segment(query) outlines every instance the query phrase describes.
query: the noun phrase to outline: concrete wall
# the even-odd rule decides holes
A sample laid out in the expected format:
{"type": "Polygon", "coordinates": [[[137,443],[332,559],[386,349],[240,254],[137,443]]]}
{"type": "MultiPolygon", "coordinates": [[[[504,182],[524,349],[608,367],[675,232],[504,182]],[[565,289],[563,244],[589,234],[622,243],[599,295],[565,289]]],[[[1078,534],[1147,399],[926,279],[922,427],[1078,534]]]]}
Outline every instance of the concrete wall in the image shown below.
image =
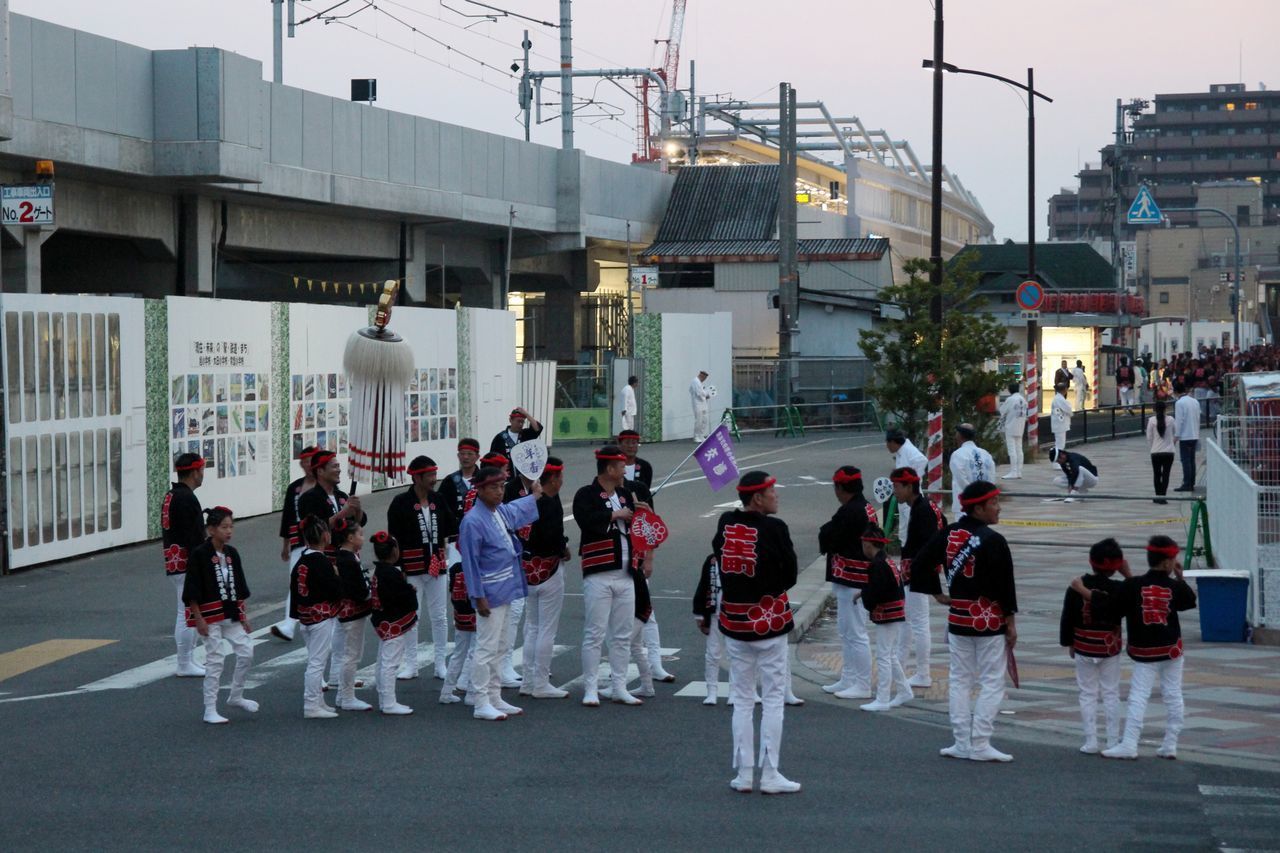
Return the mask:
{"type": "Polygon", "coordinates": [[[795,339],[797,355],[819,357],[823,356],[862,357],[864,352],[858,346],[860,330],[873,328],[873,316],[867,312],[834,306],[802,302],[800,306],[798,321],[800,333],[795,339]]]}
{"type": "MultiPolygon", "coordinates": [[[[732,406],[733,394],[732,351],[733,315],[726,311],[710,314],[663,313],[662,318],[662,404],[661,419],[663,440],[689,439],[693,436],[694,421],[688,387],[700,369],[709,372],[707,383],[716,387],[717,395],[709,401],[709,417],[712,427],[716,424],[723,409],[732,406]]],[[[652,418],[652,412],[646,410],[646,414],[652,418]]]]}
{"type": "MultiPolygon", "coordinates": [[[[799,266],[800,286],[808,290],[854,292],[870,297],[892,282],[893,270],[890,257],[887,252],[879,261],[800,262],[799,266]]],[[[715,291],[757,291],[766,292],[778,289],[778,266],[774,263],[717,263],[714,270],[715,291]]]]}

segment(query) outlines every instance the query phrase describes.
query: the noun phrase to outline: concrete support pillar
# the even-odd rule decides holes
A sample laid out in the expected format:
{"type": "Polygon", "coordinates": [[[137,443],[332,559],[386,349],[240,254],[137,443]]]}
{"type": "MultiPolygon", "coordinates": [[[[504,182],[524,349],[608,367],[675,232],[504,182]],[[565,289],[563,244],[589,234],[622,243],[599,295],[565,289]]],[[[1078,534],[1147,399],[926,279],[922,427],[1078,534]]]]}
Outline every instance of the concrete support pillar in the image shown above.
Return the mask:
{"type": "Polygon", "coordinates": [[[540,356],[550,360],[571,362],[575,359],[578,345],[578,292],[565,288],[555,288],[547,291],[545,299],[546,309],[544,313],[545,321],[539,332],[540,342],[546,349],[540,352],[540,356]]]}
{"type": "MultiPolygon", "coordinates": [[[[405,294],[409,303],[415,305],[423,305],[427,300],[427,238],[425,225],[411,225],[408,230],[408,241],[405,280],[403,285],[405,294]]],[[[438,270],[435,278],[438,287],[438,270]]]]}
{"type": "Polygon", "coordinates": [[[186,196],[182,198],[183,214],[181,219],[182,235],[181,243],[183,256],[181,260],[184,272],[183,291],[186,295],[213,294],[214,287],[215,249],[218,237],[219,211],[216,201],[197,196],[186,196]]]}
{"type": "Polygon", "coordinates": [[[6,252],[0,263],[0,286],[8,292],[42,293],[42,245],[52,236],[56,229],[24,228],[6,228],[7,232],[19,242],[19,249],[6,252]]]}

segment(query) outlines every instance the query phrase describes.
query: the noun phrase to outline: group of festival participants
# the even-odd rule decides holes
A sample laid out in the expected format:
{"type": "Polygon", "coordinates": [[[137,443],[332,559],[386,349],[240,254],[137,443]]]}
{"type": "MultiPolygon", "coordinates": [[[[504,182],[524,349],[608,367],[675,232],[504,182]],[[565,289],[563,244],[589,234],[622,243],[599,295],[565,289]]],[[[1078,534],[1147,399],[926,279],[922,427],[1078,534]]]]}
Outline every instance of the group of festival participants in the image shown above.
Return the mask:
{"type": "MultiPolygon", "coordinates": [[[[436,463],[422,455],[407,466],[411,484],[388,507],[386,528],[367,537],[360,500],[339,490],[340,466],[333,451],[308,447],[298,458],[305,474],[286,489],[281,518],[282,557],[291,569],[286,617],[270,629],[282,641],[301,633],[307,650],[303,695],[304,718],[323,719],[374,707],[356,696],[367,620],[378,638],[376,681],[379,711],[390,716],[413,713],[396,698],[396,682],[418,677],[418,619],[429,622],[441,704],[466,703],[477,720],[498,721],[524,713],[501,696],[504,686],[535,699],[565,698],[569,692],[550,683],[550,663],[564,596],[563,564],[571,558],[561,502],[564,462],[551,456],[537,480],[509,474],[508,455],[516,443],[538,437],[542,427],[520,408],[481,459],[476,439],[458,442],[459,469],[440,483],[436,463]],[[515,671],[511,654],[522,611],[525,620],[522,675],[515,671]],[[453,653],[446,657],[449,604],[455,629],[453,653]],[[366,543],[373,547],[372,569],[361,562],[366,543]]],[[[900,434],[890,434],[887,446],[898,465],[890,474],[899,518],[900,558],[892,559],[858,467],[843,465],[831,477],[838,509],[818,534],[836,601],[843,662],[839,680],[821,689],[840,699],[867,699],[863,711],[888,711],[913,699],[912,686],[930,686],[929,598],[947,608],[950,716],[954,741],[941,756],[983,762],[1013,760],[990,742],[1017,639],[1013,563],[1007,541],[993,529],[1000,519],[1000,490],[988,480],[969,483],[959,495],[960,516],[952,524],[920,487],[925,458],[900,434]],[[903,666],[914,650],[916,672],[908,679],[903,666]],[[874,683],[868,625],[876,643],[874,683]]],[[[750,470],[736,484],[740,506],[721,515],[692,603],[706,640],[706,704],[716,704],[722,655],[728,658],[736,792],[759,789],[764,793],[793,793],[802,787],[778,772],[784,705],[804,704],[792,691],[786,636],[794,627],[787,591],[797,582],[798,562],[772,476],[750,470]],[[763,706],[756,749],[754,705],[763,706]]],[[[1177,613],[1195,607],[1196,595],[1182,578],[1176,542],[1154,535],[1144,549],[1148,572],[1135,576],[1115,539],[1100,540],[1090,550],[1091,573],[1073,580],[1064,600],[1059,637],[1075,661],[1085,739],[1080,752],[1135,759],[1148,698],[1158,679],[1169,718],[1158,756],[1174,759],[1182,720],[1182,644],[1177,613]],[[1121,621],[1128,625],[1128,655],[1134,662],[1123,734],[1119,706],[1121,621]],[[1098,700],[1103,705],[1104,743],[1097,736],[1098,700]]],[[[636,455],[641,437],[625,429],[615,443],[596,450],[596,477],[572,497],[583,579],[582,705],[642,705],[656,680],[674,681],[664,669],[648,583],[654,552],[634,550],[628,527],[637,508],[653,508],[652,467],[636,455]],[[627,663],[640,670],[639,696],[628,691],[627,663]],[[601,689],[601,651],[607,643],[608,676],[601,689]]],[[[254,714],[259,704],[243,695],[253,653],[246,605],[250,595],[241,556],[231,544],[235,517],[227,506],[202,509],[195,494],[203,479],[204,459],[184,453],[174,461],[178,480],[164,498],[161,517],[166,571],[177,590],[177,676],[203,677],[204,722],[227,724],[217,705],[227,643],[236,661],[225,706],[254,714]],[[205,646],[203,667],[192,657],[197,635],[205,646]]]]}

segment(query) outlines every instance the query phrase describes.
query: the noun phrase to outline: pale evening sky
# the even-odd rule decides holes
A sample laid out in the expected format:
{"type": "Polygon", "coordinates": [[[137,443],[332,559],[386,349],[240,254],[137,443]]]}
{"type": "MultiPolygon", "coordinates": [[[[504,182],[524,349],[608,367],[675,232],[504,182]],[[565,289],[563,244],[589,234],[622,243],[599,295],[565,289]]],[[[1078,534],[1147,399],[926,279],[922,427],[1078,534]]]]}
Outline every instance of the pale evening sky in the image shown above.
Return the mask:
{"type": "MultiPolygon", "coordinates": [[[[947,61],[1021,80],[1034,65],[1037,87],[1056,101],[1038,105],[1037,232],[1044,239],[1048,197],[1072,182],[1080,163],[1094,161],[1114,130],[1114,100],[1207,89],[1211,83],[1238,82],[1280,88],[1280,55],[1273,42],[1280,25],[1280,2],[1269,0],[950,0],[946,4],[947,61]]],[[[919,62],[933,53],[931,0],[880,2],[764,2],[760,0],[688,0],[679,86],[688,87],[688,59],[697,60],[697,91],[774,100],[779,81],[791,81],[800,100],[822,100],[836,114],[858,115],[866,126],[908,140],[923,163],[930,158],[932,81],[919,62]]],[[[299,28],[297,38],[285,42],[285,83],[346,98],[351,77],[377,77],[379,106],[518,137],[521,133],[513,81],[460,55],[461,51],[504,71],[519,54],[520,30],[529,26],[539,71],[558,67],[558,32],[509,19],[466,19],[454,12],[483,12],[462,0],[378,0],[344,22],[363,31],[316,21],[299,28]],[[455,53],[403,27],[384,12],[455,48],[455,53]],[[417,51],[425,60],[387,42],[417,51]]],[[[10,10],[154,49],[213,45],[262,60],[264,77],[271,77],[271,0],[11,0],[10,10]]],[[[1026,238],[1026,110],[1017,93],[994,80],[947,76],[944,160],[983,204],[1000,238],[1026,238]]],[[[671,0],[578,0],[574,3],[576,67],[659,66],[671,0]]],[[[635,101],[611,84],[578,79],[574,91],[618,106],[619,120],[577,121],[577,146],[597,156],[626,162],[634,146],[635,101]]],[[[485,0],[489,4],[547,21],[558,20],[557,0],[485,0]]],[[[533,132],[534,141],[559,146],[559,121],[547,121],[533,132]]],[[[298,19],[335,5],[339,0],[298,3],[298,19]]],[[[335,13],[357,11],[367,0],[351,0],[335,13]]]]}

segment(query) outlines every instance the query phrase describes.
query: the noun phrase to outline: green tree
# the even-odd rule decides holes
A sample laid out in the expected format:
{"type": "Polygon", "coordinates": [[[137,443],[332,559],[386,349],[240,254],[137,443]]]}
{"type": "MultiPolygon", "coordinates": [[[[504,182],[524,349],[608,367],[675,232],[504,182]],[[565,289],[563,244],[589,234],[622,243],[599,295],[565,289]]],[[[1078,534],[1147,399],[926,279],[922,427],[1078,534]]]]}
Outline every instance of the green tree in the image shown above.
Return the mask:
{"type": "Polygon", "coordinates": [[[944,436],[949,437],[956,424],[972,421],[979,431],[979,443],[991,449],[995,444],[995,415],[978,411],[979,399],[997,393],[1005,380],[995,367],[1000,357],[1013,353],[1017,348],[1006,340],[1006,328],[983,308],[986,302],[977,292],[978,277],[963,260],[944,271],[942,286],[944,321],[939,344],[939,329],[931,322],[929,309],[932,292],[927,259],[912,259],[903,266],[908,280],[882,289],[878,299],[897,308],[901,315],[883,320],[874,330],[860,330],[859,346],[874,367],[867,391],[882,412],[892,416],[923,448],[927,430],[927,412],[937,411],[940,398],[944,420],[944,436]]]}

